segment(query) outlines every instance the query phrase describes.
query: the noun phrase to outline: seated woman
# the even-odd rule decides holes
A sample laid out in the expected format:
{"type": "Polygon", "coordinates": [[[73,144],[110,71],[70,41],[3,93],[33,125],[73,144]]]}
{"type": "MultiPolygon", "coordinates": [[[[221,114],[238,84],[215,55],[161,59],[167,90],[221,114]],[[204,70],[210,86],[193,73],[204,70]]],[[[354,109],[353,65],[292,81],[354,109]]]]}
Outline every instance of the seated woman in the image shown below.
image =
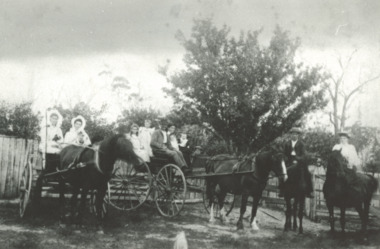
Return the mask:
{"type": "Polygon", "coordinates": [[[187,139],[187,134],[184,132],[182,132],[179,141],[179,149],[182,153],[188,165],[191,165],[190,154],[191,156],[191,151],[188,138],[187,139]]]}
{"type": "Polygon", "coordinates": [[[65,135],[64,141],[65,145],[72,144],[79,146],[89,146],[91,143],[90,139],[88,135],[84,130],[86,123],[85,119],[81,116],[80,115],[72,119],[71,124],[72,122],[72,126],[71,128],[65,135]]]}
{"type": "Polygon", "coordinates": [[[354,146],[355,145],[349,144],[350,135],[346,132],[340,132],[339,134],[338,132],[340,139],[340,143],[335,145],[334,146],[332,150],[340,150],[343,157],[346,158],[348,164],[347,165],[348,169],[353,169],[354,171],[359,170],[361,171],[361,162],[359,158],[356,150],[354,146]]]}
{"type": "Polygon", "coordinates": [[[140,127],[138,132],[139,134],[138,136],[140,140],[141,145],[143,146],[145,150],[147,150],[149,156],[152,157],[153,157],[153,153],[151,147],[150,148],[151,137],[154,131],[154,128],[151,128],[151,121],[150,119],[146,119],[144,122],[144,127],[140,127]]]}
{"type": "Polygon", "coordinates": [[[148,152],[141,143],[139,138],[139,134],[138,129],[139,131],[139,126],[136,124],[132,124],[129,136],[129,138],[132,143],[134,152],[142,159],[146,162],[150,162],[150,157],[148,152]]]}

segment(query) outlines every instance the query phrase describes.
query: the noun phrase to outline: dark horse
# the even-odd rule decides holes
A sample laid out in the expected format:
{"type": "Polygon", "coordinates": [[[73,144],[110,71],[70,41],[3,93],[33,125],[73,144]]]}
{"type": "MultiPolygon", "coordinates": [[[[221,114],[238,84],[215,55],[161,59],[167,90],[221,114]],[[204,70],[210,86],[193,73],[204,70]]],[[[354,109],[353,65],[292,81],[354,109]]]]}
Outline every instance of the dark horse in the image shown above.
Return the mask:
{"type": "Polygon", "coordinates": [[[118,159],[123,160],[135,166],[141,165],[144,162],[134,153],[132,143],[122,135],[113,135],[102,141],[99,146],[89,147],[81,147],[73,145],[69,145],[63,149],[60,154],[60,170],[71,168],[74,169],[63,173],[59,180],[61,215],[61,221],[64,217],[64,182],[68,182],[73,188],[70,206],[72,219],[77,218],[77,222],[81,222],[86,203],[86,198],[89,190],[96,190],[95,208],[100,232],[102,232],[102,205],[107,189],[107,184],[111,177],[114,167],[115,161],[118,159]],[[76,212],[77,197],[80,191],[81,188],[81,200],[77,217],[76,212]]]}
{"type": "Polygon", "coordinates": [[[361,219],[363,236],[365,236],[368,222],[369,208],[373,193],[376,191],[378,184],[377,180],[373,176],[357,173],[352,170],[347,168],[347,163],[339,151],[334,151],[329,155],[326,176],[326,180],[323,187],[323,191],[327,207],[329,211],[329,216],[331,231],[334,232],[334,206],[339,207],[340,209],[340,221],[343,234],[345,231],[345,212],[346,208],[354,207],[358,213],[361,219]]]}
{"type": "MultiPolygon", "coordinates": [[[[218,202],[221,212],[222,220],[225,213],[223,206],[225,197],[228,192],[238,195],[242,195],[242,198],[240,212],[240,216],[237,225],[237,229],[243,229],[243,223],[242,221],[246,208],[249,195],[253,197],[253,201],[251,217],[251,225],[254,230],[258,230],[255,217],[257,212],[258,205],[264,189],[268,180],[269,174],[272,171],[283,180],[287,177],[286,169],[282,153],[272,148],[270,148],[261,152],[255,157],[252,156],[246,157],[238,163],[238,169],[236,174],[232,174],[232,173],[219,176],[214,176],[206,179],[207,182],[212,181],[212,183],[207,183],[206,187],[211,187],[215,186],[218,191],[207,189],[208,194],[211,201],[214,193],[217,196],[218,202]],[[250,172],[248,173],[237,173],[239,172],[250,172]]],[[[216,172],[220,164],[215,160],[214,167],[214,172],[216,172]]]]}
{"type": "Polygon", "coordinates": [[[297,211],[298,209],[299,227],[299,233],[303,233],[303,227],[302,223],[303,219],[303,213],[305,202],[305,198],[308,193],[308,190],[305,177],[305,170],[308,170],[308,166],[311,158],[307,157],[303,157],[298,160],[297,163],[287,168],[288,180],[283,183],[283,187],[284,197],[286,204],[286,220],[284,230],[287,231],[291,229],[291,220],[293,214],[293,230],[297,230],[297,211]],[[292,210],[291,199],[294,199],[293,208],[292,210]]]}

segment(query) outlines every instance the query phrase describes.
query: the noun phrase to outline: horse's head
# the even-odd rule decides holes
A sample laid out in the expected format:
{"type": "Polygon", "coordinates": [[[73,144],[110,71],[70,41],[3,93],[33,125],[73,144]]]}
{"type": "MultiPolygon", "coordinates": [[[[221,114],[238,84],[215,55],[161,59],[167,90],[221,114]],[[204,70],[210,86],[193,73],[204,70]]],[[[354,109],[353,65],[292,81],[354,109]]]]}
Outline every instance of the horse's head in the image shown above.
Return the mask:
{"type": "Polygon", "coordinates": [[[256,158],[256,165],[257,169],[263,177],[267,177],[268,176],[270,171],[272,171],[279,177],[281,181],[286,181],[288,176],[287,177],[287,172],[284,160],[284,155],[282,151],[281,150],[277,150],[273,148],[268,149],[270,150],[266,150],[259,153],[256,158]]]}
{"type": "Polygon", "coordinates": [[[280,178],[280,181],[286,181],[288,178],[288,176],[284,158],[284,155],[282,151],[273,151],[271,157],[272,162],[271,165],[271,169],[276,175],[276,176],[280,178]]]}
{"type": "Polygon", "coordinates": [[[112,162],[113,161],[114,162],[118,159],[125,161],[132,164],[136,166],[140,165],[145,162],[144,161],[136,155],[136,154],[133,150],[133,146],[131,142],[123,135],[118,134],[120,135],[114,135],[104,140],[100,145],[99,151],[102,156],[112,162]]]}
{"type": "Polygon", "coordinates": [[[336,174],[343,173],[344,171],[344,166],[348,165],[347,164],[347,160],[342,156],[341,151],[342,150],[335,150],[330,153],[330,154],[327,161],[327,174],[336,174]]]}

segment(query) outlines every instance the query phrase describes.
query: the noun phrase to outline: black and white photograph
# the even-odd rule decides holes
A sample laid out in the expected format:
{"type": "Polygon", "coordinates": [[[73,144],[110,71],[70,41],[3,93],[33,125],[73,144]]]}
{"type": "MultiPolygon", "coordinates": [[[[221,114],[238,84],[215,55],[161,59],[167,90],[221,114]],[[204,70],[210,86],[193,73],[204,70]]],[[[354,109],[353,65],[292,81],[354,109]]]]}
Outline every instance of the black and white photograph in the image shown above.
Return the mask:
{"type": "Polygon", "coordinates": [[[7,249],[136,249],[175,249],[316,248],[372,249],[380,247],[380,2],[375,0],[117,0],[0,0],[0,249],[7,249]]]}

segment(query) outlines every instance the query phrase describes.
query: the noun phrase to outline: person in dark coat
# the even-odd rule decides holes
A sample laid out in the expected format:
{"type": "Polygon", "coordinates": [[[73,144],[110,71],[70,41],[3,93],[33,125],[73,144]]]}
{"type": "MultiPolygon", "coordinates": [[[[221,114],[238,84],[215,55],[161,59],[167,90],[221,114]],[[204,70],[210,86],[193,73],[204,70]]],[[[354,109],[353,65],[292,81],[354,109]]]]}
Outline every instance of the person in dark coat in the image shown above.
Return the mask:
{"type": "MultiPolygon", "coordinates": [[[[300,128],[296,127],[295,127],[290,130],[291,138],[291,139],[285,142],[284,148],[285,164],[287,168],[292,167],[290,166],[296,165],[298,160],[306,155],[306,147],[303,141],[299,139],[302,132],[300,128]]],[[[308,192],[307,197],[311,198],[315,197],[313,195],[313,188],[312,177],[307,167],[304,171],[304,175],[307,186],[308,192]]],[[[282,189],[280,186],[280,196],[283,196],[282,189]]]]}
{"type": "Polygon", "coordinates": [[[151,143],[150,144],[154,155],[158,155],[162,154],[167,156],[173,159],[176,164],[180,167],[185,174],[190,173],[191,171],[188,166],[183,156],[182,152],[173,148],[170,143],[168,134],[173,133],[175,129],[175,125],[168,125],[169,130],[167,134],[167,132],[161,129],[161,125],[159,124],[157,129],[153,132],[151,139],[151,143]]]}

